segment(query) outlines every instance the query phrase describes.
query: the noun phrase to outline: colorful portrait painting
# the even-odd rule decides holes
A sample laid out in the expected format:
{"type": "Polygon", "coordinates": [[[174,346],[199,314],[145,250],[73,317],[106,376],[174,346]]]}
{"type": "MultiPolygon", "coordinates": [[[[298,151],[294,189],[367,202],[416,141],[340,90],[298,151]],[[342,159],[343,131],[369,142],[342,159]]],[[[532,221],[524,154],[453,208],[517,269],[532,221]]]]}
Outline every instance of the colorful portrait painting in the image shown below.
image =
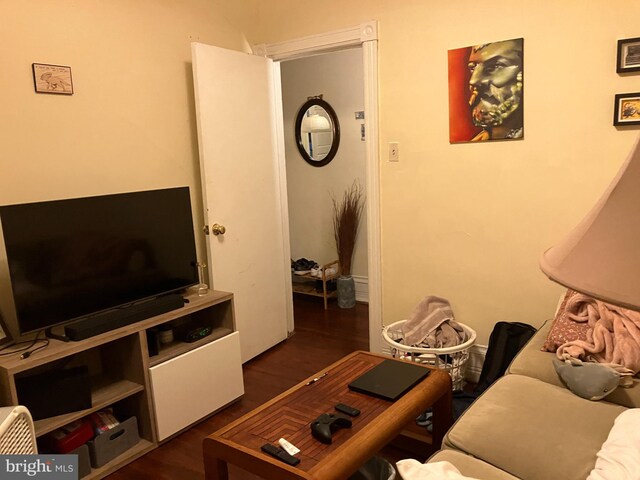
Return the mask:
{"type": "Polygon", "coordinates": [[[448,50],[449,109],[450,143],[480,141],[522,139],[524,135],[523,112],[523,83],[524,79],[523,60],[523,38],[519,38],[456,49],[448,50]]]}

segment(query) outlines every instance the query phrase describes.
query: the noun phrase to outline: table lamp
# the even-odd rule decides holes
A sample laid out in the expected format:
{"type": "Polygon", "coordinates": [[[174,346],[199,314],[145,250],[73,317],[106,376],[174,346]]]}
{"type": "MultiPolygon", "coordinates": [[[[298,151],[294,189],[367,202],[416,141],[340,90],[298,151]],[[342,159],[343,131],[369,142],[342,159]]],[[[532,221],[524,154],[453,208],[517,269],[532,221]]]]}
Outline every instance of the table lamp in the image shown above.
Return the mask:
{"type": "Polygon", "coordinates": [[[563,239],[556,245],[544,252],[540,260],[540,268],[550,279],[569,288],[606,302],[634,310],[640,310],[640,136],[619,172],[600,199],[580,223],[563,239]]]}

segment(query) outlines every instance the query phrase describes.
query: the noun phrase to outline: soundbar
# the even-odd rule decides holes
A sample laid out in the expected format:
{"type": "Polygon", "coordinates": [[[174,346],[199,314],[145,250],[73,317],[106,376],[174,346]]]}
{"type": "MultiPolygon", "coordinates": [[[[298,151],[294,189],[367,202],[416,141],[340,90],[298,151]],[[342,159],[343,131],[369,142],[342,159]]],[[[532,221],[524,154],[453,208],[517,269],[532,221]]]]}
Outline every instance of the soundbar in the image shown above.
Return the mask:
{"type": "Polygon", "coordinates": [[[83,340],[148,318],[180,308],[184,306],[184,300],[182,296],[178,294],[168,294],[137,303],[131,304],[125,307],[106,311],[84,319],[76,321],[65,326],[64,331],[66,336],[69,340],[76,341],[83,340]]]}

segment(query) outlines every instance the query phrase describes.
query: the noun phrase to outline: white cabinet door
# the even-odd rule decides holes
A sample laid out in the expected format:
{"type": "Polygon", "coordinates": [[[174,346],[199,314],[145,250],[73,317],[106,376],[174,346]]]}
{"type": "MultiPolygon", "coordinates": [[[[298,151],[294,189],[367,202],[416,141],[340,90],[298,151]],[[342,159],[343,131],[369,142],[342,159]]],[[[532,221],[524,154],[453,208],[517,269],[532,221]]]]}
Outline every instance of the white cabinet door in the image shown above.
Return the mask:
{"type": "Polygon", "coordinates": [[[226,228],[226,233],[209,237],[208,246],[213,289],[234,292],[236,326],[241,335],[242,360],[245,362],[287,338],[287,319],[292,313],[292,303],[288,235],[286,217],[286,189],[280,187],[285,175],[278,160],[281,131],[276,120],[281,117],[281,108],[276,100],[275,90],[280,88],[279,72],[270,59],[217,47],[194,43],[192,49],[200,163],[207,225],[220,224],[226,228]]]}
{"type": "Polygon", "coordinates": [[[243,395],[244,389],[240,354],[239,333],[235,332],[229,335],[151,368],[150,375],[157,427],[158,439],[163,440],[215,411],[243,395]]]}

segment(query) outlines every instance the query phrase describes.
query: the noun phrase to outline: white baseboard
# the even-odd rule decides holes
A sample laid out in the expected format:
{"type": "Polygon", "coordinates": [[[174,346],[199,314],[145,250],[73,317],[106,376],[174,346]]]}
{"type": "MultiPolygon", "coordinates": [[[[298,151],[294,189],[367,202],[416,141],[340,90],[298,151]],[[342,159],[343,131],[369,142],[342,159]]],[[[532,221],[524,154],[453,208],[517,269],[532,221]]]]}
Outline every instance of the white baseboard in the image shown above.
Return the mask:
{"type": "Polygon", "coordinates": [[[357,276],[353,275],[355,285],[356,301],[366,303],[368,303],[369,299],[368,290],[368,277],[361,276],[357,276]]]}
{"type": "Polygon", "coordinates": [[[469,350],[469,358],[466,365],[465,376],[466,380],[473,383],[478,383],[482,369],[487,350],[487,345],[476,345],[471,346],[469,350]]]}

